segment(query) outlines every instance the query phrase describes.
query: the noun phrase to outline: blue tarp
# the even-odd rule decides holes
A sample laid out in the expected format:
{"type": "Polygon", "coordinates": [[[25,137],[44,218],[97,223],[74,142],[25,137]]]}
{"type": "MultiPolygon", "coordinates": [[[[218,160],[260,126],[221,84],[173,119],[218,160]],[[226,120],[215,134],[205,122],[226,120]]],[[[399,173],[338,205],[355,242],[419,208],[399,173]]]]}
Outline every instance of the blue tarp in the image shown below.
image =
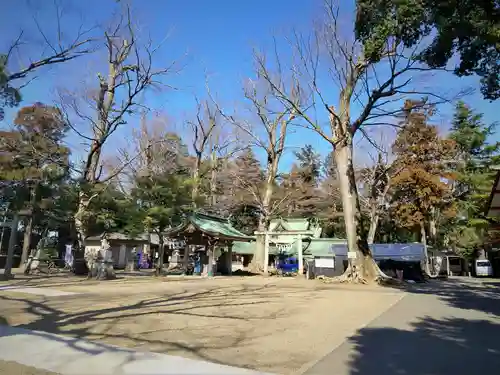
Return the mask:
{"type": "MultiPolygon", "coordinates": [[[[373,254],[375,260],[391,259],[395,261],[423,261],[425,258],[425,250],[423,244],[417,243],[402,243],[396,244],[373,244],[369,246],[373,254]]],[[[332,244],[330,250],[334,255],[347,256],[347,244],[332,244]]]]}

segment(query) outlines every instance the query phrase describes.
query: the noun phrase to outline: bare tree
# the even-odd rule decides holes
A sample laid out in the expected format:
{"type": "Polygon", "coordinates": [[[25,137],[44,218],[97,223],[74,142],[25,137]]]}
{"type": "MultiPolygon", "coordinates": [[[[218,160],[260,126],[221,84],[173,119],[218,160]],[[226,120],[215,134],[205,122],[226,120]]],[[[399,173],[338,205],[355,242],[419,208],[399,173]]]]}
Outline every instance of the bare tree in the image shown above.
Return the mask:
{"type": "Polygon", "coordinates": [[[121,156],[118,166],[123,165],[127,167],[124,170],[126,175],[127,181],[133,183],[137,177],[145,174],[152,175],[170,172],[174,172],[179,165],[187,165],[188,161],[184,159],[183,155],[179,149],[180,143],[173,125],[164,117],[156,114],[151,120],[145,111],[141,115],[140,129],[133,129],[132,142],[127,147],[120,150],[121,156]]]}
{"type": "MultiPolygon", "coordinates": [[[[207,154],[212,158],[213,152],[215,152],[216,145],[214,143],[214,137],[216,130],[219,125],[219,114],[216,109],[211,106],[209,101],[200,102],[198,98],[196,98],[197,107],[195,120],[188,122],[192,135],[192,145],[195,156],[195,162],[192,170],[193,176],[192,201],[195,208],[199,200],[201,179],[202,175],[202,163],[207,154]]],[[[215,166],[211,165],[217,161],[211,160],[209,169],[214,170],[215,166]]]]}
{"type": "Polygon", "coordinates": [[[222,121],[223,117],[220,124],[211,135],[209,146],[211,152],[210,156],[209,169],[210,174],[208,184],[208,199],[205,206],[211,212],[225,216],[230,215],[231,204],[228,204],[232,197],[225,196],[225,186],[232,185],[234,181],[231,176],[229,164],[234,160],[234,156],[247,147],[241,138],[237,128],[231,127],[226,123],[222,121]]]}
{"type": "Polygon", "coordinates": [[[441,102],[444,98],[430,91],[416,89],[412,86],[414,79],[411,75],[424,70],[414,58],[416,50],[408,51],[395,39],[389,39],[384,42],[375,61],[364,53],[362,44],[352,35],[343,35],[340,26],[339,8],[330,0],[326,0],[324,16],[312,36],[308,38],[295,33],[292,43],[298,61],[290,70],[301,73],[300,91],[308,105],[298,107],[296,98],[290,96],[282,90],[276,79],[266,67],[264,60],[258,59],[260,74],[269,84],[273,93],[286,107],[289,111],[294,110],[296,115],[302,118],[304,126],[313,130],[333,147],[339,180],[348,244],[349,252],[356,254],[353,264],[341,279],[365,283],[379,278],[381,274],[368,247],[366,230],[363,224],[353,162],[353,139],[358,132],[364,135],[366,126],[384,125],[391,122],[390,117],[400,112],[400,103],[402,98],[409,95],[430,96],[441,102]],[[328,126],[324,128],[315,115],[323,109],[328,117],[328,126]],[[334,89],[338,88],[337,106],[328,97],[334,89]],[[353,113],[355,107],[361,108],[357,117],[353,113]],[[319,66],[325,67],[326,71],[322,71],[320,80],[319,66]],[[321,86],[325,82],[329,82],[330,86],[321,86]]]}
{"type": "Polygon", "coordinates": [[[62,12],[58,3],[54,0],[54,5],[56,12],[56,19],[51,24],[57,25],[56,32],[54,37],[44,30],[36,18],[33,19],[37,30],[43,41],[43,46],[41,54],[35,58],[31,55],[27,60],[23,52],[23,45],[27,44],[24,30],[20,30],[16,37],[8,47],[5,53],[0,53],[0,119],[3,115],[3,106],[16,106],[21,99],[20,90],[25,87],[36,78],[35,74],[40,68],[67,62],[94,51],[94,46],[95,38],[90,36],[93,28],[85,29],[83,25],[80,25],[72,39],[68,41],[65,37],[69,34],[67,30],[63,31],[61,27],[62,19],[62,12]]]}
{"type": "Polygon", "coordinates": [[[86,111],[81,108],[80,103],[76,98],[70,96],[63,98],[63,107],[67,113],[71,111],[81,120],[90,126],[90,135],[86,134],[73,123],[72,128],[75,133],[88,144],[81,172],[80,187],[77,210],[75,214],[75,224],[78,234],[80,247],[84,248],[86,233],[85,221],[90,212],[89,208],[92,201],[100,192],[99,188],[103,186],[124,169],[126,165],[122,165],[104,177],[101,157],[104,145],[117,130],[128,123],[129,117],[138,111],[147,108],[142,104],[143,96],[149,89],[165,85],[164,78],[175,71],[177,65],[174,61],[169,66],[157,69],[153,63],[154,57],[163,44],[155,45],[149,40],[145,45],[141,44],[135,32],[131,17],[130,7],[126,7],[118,23],[104,32],[104,47],[107,59],[107,70],[106,75],[98,74],[98,88],[90,96],[88,102],[90,111],[86,111]]]}
{"type": "Polygon", "coordinates": [[[398,173],[395,170],[396,166],[390,162],[388,153],[381,150],[377,151],[377,155],[374,159],[372,165],[361,170],[360,177],[365,195],[359,199],[365,200],[364,205],[368,211],[369,221],[370,219],[367,240],[368,244],[372,244],[374,241],[379,222],[383,212],[388,211],[388,204],[387,199],[391,186],[391,176],[398,173]]]}
{"type": "MultiPolygon", "coordinates": [[[[256,80],[249,79],[244,90],[244,96],[247,103],[250,116],[246,118],[242,116],[238,118],[222,113],[225,118],[242,132],[249,141],[249,147],[263,150],[266,160],[264,186],[256,185],[245,180],[244,176],[235,173],[234,177],[240,182],[242,187],[246,188],[253,197],[260,212],[258,231],[263,231],[267,230],[270,220],[277,212],[282,203],[286,200],[286,196],[273,202],[273,195],[279,171],[278,170],[280,160],[285,150],[287,131],[295,116],[297,109],[302,108],[299,100],[300,96],[297,91],[296,78],[292,73],[288,80],[281,71],[271,83],[261,74],[265,72],[269,78],[271,74],[267,67],[264,72],[261,67],[266,67],[265,57],[256,55],[257,67],[257,76],[256,80]],[[277,96],[285,93],[293,106],[285,105],[280,101],[276,100],[277,96]]],[[[264,259],[264,241],[258,240],[251,267],[255,271],[262,271],[264,259]]],[[[278,72],[280,67],[278,63],[278,72]]]]}

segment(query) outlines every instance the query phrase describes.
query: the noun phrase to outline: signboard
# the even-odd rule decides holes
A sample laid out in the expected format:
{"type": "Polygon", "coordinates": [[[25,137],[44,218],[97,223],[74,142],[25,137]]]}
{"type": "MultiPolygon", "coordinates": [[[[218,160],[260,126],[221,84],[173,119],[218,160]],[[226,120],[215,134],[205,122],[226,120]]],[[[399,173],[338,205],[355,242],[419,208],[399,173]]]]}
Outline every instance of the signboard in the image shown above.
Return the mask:
{"type": "Polygon", "coordinates": [[[335,259],[332,257],[318,257],[314,259],[315,263],[315,267],[320,268],[335,268],[335,259]]]}
{"type": "Polygon", "coordinates": [[[166,243],[167,248],[174,250],[176,250],[184,248],[186,246],[186,242],[182,240],[167,240],[166,243]]]}
{"type": "Polygon", "coordinates": [[[348,259],[356,259],[357,257],[357,253],[355,252],[348,252],[347,255],[348,259]]]}

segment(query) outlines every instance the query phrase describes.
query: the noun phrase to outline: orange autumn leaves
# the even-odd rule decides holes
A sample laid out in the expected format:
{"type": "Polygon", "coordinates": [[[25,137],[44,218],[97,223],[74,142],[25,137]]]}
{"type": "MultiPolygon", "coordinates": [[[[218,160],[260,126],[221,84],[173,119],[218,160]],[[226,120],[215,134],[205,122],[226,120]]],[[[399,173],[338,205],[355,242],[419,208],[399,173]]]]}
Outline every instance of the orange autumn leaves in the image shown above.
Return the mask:
{"type": "Polygon", "coordinates": [[[433,108],[425,108],[425,103],[420,102],[408,108],[401,124],[402,126],[393,145],[393,152],[396,157],[394,170],[396,171],[391,180],[393,189],[392,203],[393,216],[401,226],[412,227],[426,223],[437,210],[441,216],[451,217],[456,214],[456,208],[452,198],[453,181],[455,177],[451,167],[452,167],[456,150],[454,141],[440,137],[437,127],[428,123],[429,118],[433,113],[433,108]]]}

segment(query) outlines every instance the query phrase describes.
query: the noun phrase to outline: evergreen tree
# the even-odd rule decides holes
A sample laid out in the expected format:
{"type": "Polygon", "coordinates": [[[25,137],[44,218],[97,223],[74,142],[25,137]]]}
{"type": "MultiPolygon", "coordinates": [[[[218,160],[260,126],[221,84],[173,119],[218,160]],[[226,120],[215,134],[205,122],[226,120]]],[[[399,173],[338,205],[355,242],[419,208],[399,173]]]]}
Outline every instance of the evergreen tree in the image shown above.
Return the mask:
{"type": "MultiPolygon", "coordinates": [[[[135,222],[143,232],[151,232],[157,234],[159,239],[159,255],[158,262],[156,266],[156,275],[161,275],[164,259],[165,250],[164,243],[164,238],[166,231],[180,224],[187,213],[192,210],[193,206],[192,195],[192,181],[189,170],[179,162],[184,158],[179,158],[175,168],[172,170],[172,165],[164,172],[152,174],[144,173],[136,178],[136,185],[132,190],[132,194],[133,201],[137,203],[138,207],[135,222]]],[[[128,223],[131,226],[135,223],[128,223]]]]}
{"type": "Polygon", "coordinates": [[[295,157],[297,158],[299,173],[303,182],[316,186],[318,182],[321,172],[321,162],[320,155],[314,151],[312,145],[308,144],[301,148],[299,152],[294,152],[295,157]]]}
{"type": "Polygon", "coordinates": [[[483,123],[481,114],[476,113],[463,102],[459,102],[456,107],[449,138],[456,143],[455,167],[456,181],[453,192],[454,198],[458,202],[459,215],[449,222],[447,236],[450,245],[463,255],[470,257],[474,254],[475,250],[484,243],[489,223],[483,215],[483,210],[487,203],[496,172],[490,168],[500,163],[500,143],[496,142],[490,143],[490,138],[494,134],[495,124],[487,125],[483,123]]]}
{"type": "Polygon", "coordinates": [[[323,172],[324,176],[328,179],[329,178],[336,180],[337,178],[337,170],[335,162],[334,153],[333,151],[326,156],[324,161],[323,164],[323,172]]]}
{"type": "Polygon", "coordinates": [[[69,175],[69,149],[62,144],[68,126],[61,112],[58,108],[38,103],[21,109],[16,116],[13,127],[9,130],[0,132],[0,178],[3,182],[3,192],[9,196],[9,210],[15,210],[22,214],[25,233],[23,242],[22,265],[26,261],[31,247],[31,236],[33,229],[50,210],[58,196],[58,188],[69,175]]]}

